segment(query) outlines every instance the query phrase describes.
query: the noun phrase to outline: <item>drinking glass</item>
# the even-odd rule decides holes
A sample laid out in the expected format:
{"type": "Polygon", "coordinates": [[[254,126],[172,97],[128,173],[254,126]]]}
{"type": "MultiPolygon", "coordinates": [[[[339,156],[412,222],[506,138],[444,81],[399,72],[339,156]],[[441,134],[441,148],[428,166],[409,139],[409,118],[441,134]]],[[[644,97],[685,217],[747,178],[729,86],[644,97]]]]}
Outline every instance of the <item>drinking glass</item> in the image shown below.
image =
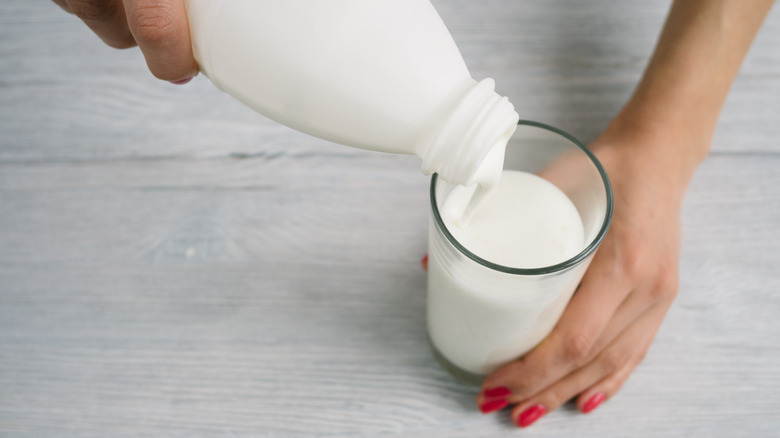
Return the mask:
{"type": "Polygon", "coordinates": [[[431,212],[429,230],[427,318],[429,339],[435,357],[448,371],[461,380],[478,384],[492,371],[506,363],[519,358],[539,344],[553,329],[579,283],[609,227],[613,209],[613,197],[608,177],[596,157],[576,139],[562,130],[540,123],[521,120],[507,146],[504,168],[529,172],[547,180],[567,195],[577,209],[584,227],[585,245],[578,254],[555,265],[535,268],[509,267],[496,264],[477,256],[453,237],[441,217],[440,210],[453,186],[433,174],[430,187],[431,212]]]}

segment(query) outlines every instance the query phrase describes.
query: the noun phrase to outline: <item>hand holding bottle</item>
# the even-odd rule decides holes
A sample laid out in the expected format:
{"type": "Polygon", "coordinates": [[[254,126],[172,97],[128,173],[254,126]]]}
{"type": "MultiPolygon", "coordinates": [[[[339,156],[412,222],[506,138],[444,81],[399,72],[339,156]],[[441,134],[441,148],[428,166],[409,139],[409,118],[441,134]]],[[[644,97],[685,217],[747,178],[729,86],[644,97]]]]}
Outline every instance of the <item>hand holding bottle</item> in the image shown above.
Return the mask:
{"type": "Polygon", "coordinates": [[[156,77],[177,84],[186,83],[198,74],[198,66],[193,57],[187,17],[183,0],[52,0],[65,10],[76,15],[108,45],[115,48],[128,48],[138,45],[145,56],[149,69],[156,77]]]}

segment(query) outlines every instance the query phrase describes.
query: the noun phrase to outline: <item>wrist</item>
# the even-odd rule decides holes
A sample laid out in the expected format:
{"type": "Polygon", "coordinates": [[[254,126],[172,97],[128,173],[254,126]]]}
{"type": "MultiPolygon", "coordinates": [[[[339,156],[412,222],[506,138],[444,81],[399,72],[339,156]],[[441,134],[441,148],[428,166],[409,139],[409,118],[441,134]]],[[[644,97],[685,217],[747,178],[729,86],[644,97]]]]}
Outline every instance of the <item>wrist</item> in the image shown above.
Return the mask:
{"type": "Polygon", "coordinates": [[[681,199],[699,163],[706,157],[710,139],[691,132],[682,127],[656,119],[638,116],[624,111],[610,123],[608,127],[590,147],[606,167],[611,179],[632,179],[641,183],[652,184],[678,194],[681,199]]]}

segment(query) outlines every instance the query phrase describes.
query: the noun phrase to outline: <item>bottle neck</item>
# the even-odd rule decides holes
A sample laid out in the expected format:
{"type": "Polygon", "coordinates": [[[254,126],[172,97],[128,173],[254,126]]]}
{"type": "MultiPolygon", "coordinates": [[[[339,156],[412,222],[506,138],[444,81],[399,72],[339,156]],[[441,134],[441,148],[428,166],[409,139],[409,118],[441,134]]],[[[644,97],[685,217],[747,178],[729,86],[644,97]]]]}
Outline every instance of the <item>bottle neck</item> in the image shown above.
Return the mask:
{"type": "MultiPolygon", "coordinates": [[[[494,90],[495,82],[489,78],[474,84],[452,109],[430,145],[422,156],[423,160],[422,169],[425,174],[438,173],[441,178],[453,184],[470,185],[485,177],[484,172],[479,169],[489,155],[496,156],[495,148],[500,148],[500,156],[503,157],[503,149],[516,127],[519,117],[508,99],[497,94],[494,90]]],[[[500,165],[496,172],[500,172],[500,165]]]]}

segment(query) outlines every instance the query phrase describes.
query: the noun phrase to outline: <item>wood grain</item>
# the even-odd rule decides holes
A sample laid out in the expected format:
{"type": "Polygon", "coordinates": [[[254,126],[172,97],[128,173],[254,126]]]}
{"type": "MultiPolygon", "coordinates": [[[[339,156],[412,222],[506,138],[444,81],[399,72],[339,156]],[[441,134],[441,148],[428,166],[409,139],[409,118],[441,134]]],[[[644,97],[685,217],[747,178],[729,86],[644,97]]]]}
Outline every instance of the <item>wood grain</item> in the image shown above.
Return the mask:
{"type": "MultiPolygon", "coordinates": [[[[270,122],[217,91],[204,77],[182,88],[158,82],[149,75],[137,50],[117,51],[104,47],[83,25],[48,2],[5,0],[0,5],[0,437],[226,437],[319,436],[479,437],[516,436],[507,414],[481,416],[472,405],[476,389],[456,382],[434,362],[427,346],[424,317],[425,277],[418,260],[426,250],[428,180],[419,173],[417,159],[355,150],[319,141],[270,122]]],[[[587,417],[567,407],[549,415],[527,432],[536,436],[629,437],[777,437],[780,384],[780,273],[780,141],[780,15],[775,9],[760,34],[727,101],[711,155],[699,169],[685,202],[681,293],[648,356],[617,397],[587,417]]],[[[586,140],[594,138],[624,102],[641,74],[667,9],[669,1],[579,1],[443,0],[435,2],[475,77],[493,76],[525,117],[557,125],[586,140]]]]}

